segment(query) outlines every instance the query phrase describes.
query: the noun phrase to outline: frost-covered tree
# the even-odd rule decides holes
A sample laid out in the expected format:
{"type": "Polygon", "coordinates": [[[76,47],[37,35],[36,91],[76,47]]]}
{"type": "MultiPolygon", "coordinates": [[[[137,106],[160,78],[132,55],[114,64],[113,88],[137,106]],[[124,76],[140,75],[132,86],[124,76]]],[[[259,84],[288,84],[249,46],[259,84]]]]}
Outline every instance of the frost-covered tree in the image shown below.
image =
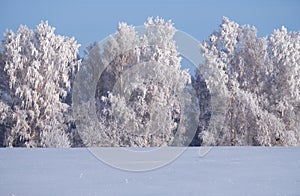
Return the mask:
{"type": "Polygon", "coordinates": [[[4,71],[4,64],[5,64],[3,60],[2,54],[0,53],[0,95],[0,146],[3,146],[5,136],[6,128],[7,127],[9,126],[7,121],[9,116],[10,109],[8,104],[10,99],[8,91],[8,80],[7,75],[4,71]]]}
{"type": "Polygon", "coordinates": [[[198,100],[199,110],[199,118],[198,127],[193,139],[190,145],[193,146],[199,146],[204,142],[200,140],[199,135],[201,132],[202,134],[209,131],[209,123],[211,119],[211,101],[212,103],[211,95],[210,91],[208,89],[206,80],[199,70],[197,70],[195,75],[192,76],[192,84],[193,88],[195,91],[195,95],[198,100]]]}
{"type": "MultiPolygon", "coordinates": [[[[2,47],[1,54],[3,62],[1,65],[1,69],[7,77],[7,80],[1,81],[1,86],[7,82],[8,88],[6,90],[7,101],[1,97],[2,103],[6,104],[11,111],[11,116],[7,117],[10,121],[11,127],[7,127],[5,142],[6,146],[48,147],[69,147],[70,143],[67,132],[71,116],[69,111],[70,107],[66,102],[66,98],[71,88],[71,84],[70,79],[79,64],[79,60],[77,59],[79,46],[73,38],[57,35],[54,34],[55,28],[48,25],[48,22],[41,22],[34,32],[25,26],[20,26],[17,33],[10,30],[5,34],[5,38],[2,43],[2,47]]],[[[3,110],[2,104],[0,110],[3,110]]]]}
{"type": "Polygon", "coordinates": [[[300,145],[300,126],[299,122],[300,116],[300,32],[288,32],[286,28],[283,27],[279,30],[274,30],[273,34],[270,35],[268,39],[268,51],[269,61],[267,69],[267,75],[264,89],[266,93],[265,97],[268,101],[268,111],[272,113],[284,122],[286,131],[283,135],[278,136],[279,143],[286,143],[281,138],[287,137],[289,141],[290,141],[294,144],[300,145]]]}
{"type": "Polygon", "coordinates": [[[299,33],[287,33],[286,29],[279,31],[275,31],[268,39],[257,37],[256,29],[247,25],[241,26],[225,17],[224,17],[219,31],[215,32],[210,36],[210,40],[205,41],[202,48],[203,54],[206,60],[204,66],[209,68],[207,72],[211,72],[207,80],[209,90],[213,90],[216,85],[221,89],[221,94],[229,101],[223,106],[227,107],[226,114],[220,115],[219,122],[223,121],[222,117],[226,117],[224,121],[216,130],[203,131],[200,135],[204,144],[221,145],[299,145],[299,129],[296,122],[300,112],[296,113],[299,100],[299,66],[299,33]],[[285,110],[285,116],[276,114],[276,112],[285,110]],[[285,109],[280,110],[280,106],[285,109]]]}
{"type": "MultiPolygon", "coordinates": [[[[120,23],[117,32],[107,40],[103,47],[103,53],[101,53],[100,63],[96,63],[97,66],[101,65],[105,67],[100,69],[102,73],[98,81],[96,93],[96,107],[98,124],[96,126],[94,121],[88,121],[90,129],[83,130],[81,136],[84,142],[88,146],[155,146],[178,145],[187,145],[189,136],[186,130],[178,125],[186,120],[181,115],[189,109],[180,106],[184,101],[192,102],[192,97],[185,93],[187,84],[191,83],[189,73],[185,70],[180,69],[180,59],[173,37],[176,31],[172,23],[159,18],[154,19],[151,18],[144,24],[145,34],[141,35],[136,32],[135,28],[124,23],[120,23]]],[[[78,110],[82,112],[86,108],[94,107],[93,105],[86,103],[78,110]]],[[[93,61],[88,55],[87,60],[89,63],[93,61]]],[[[95,56],[95,52],[92,51],[91,55],[95,56]]],[[[189,108],[190,113],[194,108],[189,108]]]]}

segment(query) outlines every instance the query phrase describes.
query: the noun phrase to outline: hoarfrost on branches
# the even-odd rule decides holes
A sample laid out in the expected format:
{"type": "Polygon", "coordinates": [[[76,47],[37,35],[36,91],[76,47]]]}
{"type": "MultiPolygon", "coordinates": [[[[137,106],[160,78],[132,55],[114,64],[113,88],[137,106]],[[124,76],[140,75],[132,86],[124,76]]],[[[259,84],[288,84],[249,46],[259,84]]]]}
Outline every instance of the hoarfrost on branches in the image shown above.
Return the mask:
{"type": "Polygon", "coordinates": [[[222,126],[213,131],[205,131],[199,134],[204,144],[217,145],[264,145],[268,146],[279,145],[300,145],[299,106],[300,96],[299,92],[300,54],[299,55],[300,39],[299,32],[289,32],[284,27],[280,30],[275,30],[273,34],[268,37],[258,38],[256,29],[247,25],[241,26],[225,17],[224,17],[219,31],[214,32],[207,41],[203,43],[202,51],[206,60],[205,63],[211,73],[211,77],[206,78],[209,90],[213,90],[216,83],[220,88],[220,93],[229,98],[228,104],[225,104],[227,111],[225,115],[225,120],[220,118],[219,121],[224,121],[222,126]]]}
{"type": "Polygon", "coordinates": [[[78,45],[74,38],[56,35],[53,28],[43,21],[34,31],[25,26],[20,26],[17,33],[10,30],[6,32],[0,51],[0,146],[51,147],[69,147],[71,144],[69,132],[75,120],[76,128],[72,133],[73,137],[79,129],[83,131],[79,135],[85,146],[149,146],[188,145],[191,137],[188,126],[179,127],[185,119],[195,120],[185,111],[195,112],[199,107],[201,111],[198,128],[199,136],[197,145],[262,145],[266,146],[285,145],[300,146],[300,32],[289,32],[285,27],[275,30],[270,36],[259,38],[255,27],[239,24],[224,17],[218,31],[214,31],[200,47],[205,60],[192,78],[187,70],[182,70],[180,65],[181,59],[174,40],[176,30],[171,21],[166,21],[160,18],[149,18],[144,25],[145,34],[123,22],[119,24],[117,32],[108,38],[103,45],[96,43],[90,46],[80,71],[77,72],[81,61],[78,58],[78,45]],[[78,106],[70,109],[71,99],[78,106]],[[190,103],[189,108],[183,108],[183,102],[190,103]],[[80,84],[73,83],[75,74],[80,84]],[[192,87],[198,94],[190,94],[192,87]],[[72,109],[76,110],[76,116],[71,115],[72,109]]]}
{"type": "Polygon", "coordinates": [[[20,26],[16,34],[10,30],[5,34],[5,38],[2,44],[2,59],[4,63],[4,67],[3,71],[7,74],[9,87],[8,91],[10,99],[10,107],[12,111],[11,119],[13,122],[11,126],[7,131],[7,136],[5,142],[7,146],[54,147],[69,147],[70,143],[67,132],[68,128],[68,123],[71,119],[69,111],[69,106],[66,102],[66,98],[71,88],[71,78],[80,63],[77,59],[79,45],[76,42],[74,38],[70,38],[54,34],[55,28],[48,25],[48,22],[41,22],[34,32],[25,26],[20,26]]]}
{"type": "MultiPolygon", "coordinates": [[[[189,73],[185,70],[180,70],[180,58],[173,37],[176,31],[171,21],[164,21],[162,18],[150,19],[143,25],[147,32],[143,35],[139,35],[133,26],[130,26],[125,23],[120,23],[117,31],[114,36],[110,37],[103,47],[103,53],[101,57],[101,62],[109,66],[99,69],[103,71],[98,82],[96,92],[96,105],[97,117],[99,122],[96,128],[92,128],[85,131],[81,134],[84,141],[87,146],[156,146],[179,145],[185,145],[185,130],[177,131],[179,125],[181,111],[180,102],[176,96],[183,91],[191,81],[189,73]],[[90,135],[94,135],[93,139],[90,135]]],[[[87,58],[89,62],[93,61],[90,55],[87,58]]],[[[94,55],[95,54],[92,49],[89,54],[94,55]]]]}

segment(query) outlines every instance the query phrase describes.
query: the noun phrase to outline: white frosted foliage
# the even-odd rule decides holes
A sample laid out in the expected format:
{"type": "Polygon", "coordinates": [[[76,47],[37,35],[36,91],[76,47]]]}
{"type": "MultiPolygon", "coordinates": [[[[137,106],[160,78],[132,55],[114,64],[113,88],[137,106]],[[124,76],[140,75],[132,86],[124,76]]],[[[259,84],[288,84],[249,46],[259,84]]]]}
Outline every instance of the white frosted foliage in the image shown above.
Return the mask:
{"type": "MultiPolygon", "coordinates": [[[[96,125],[88,125],[89,129],[83,130],[81,134],[84,142],[88,146],[153,146],[184,145],[185,140],[184,135],[185,130],[177,131],[181,112],[180,101],[177,97],[178,93],[182,93],[186,87],[191,81],[189,73],[185,70],[180,69],[180,59],[173,36],[176,31],[171,21],[165,21],[160,18],[149,18],[144,25],[146,32],[142,35],[138,34],[133,26],[128,25],[120,22],[117,32],[107,40],[103,47],[103,53],[101,57],[101,62],[107,66],[100,76],[97,88],[96,99],[96,107],[98,122],[96,125]],[[89,136],[93,134],[93,138],[89,136]]],[[[90,50],[89,62],[93,61],[93,52],[90,50]]],[[[93,105],[86,104],[92,108],[93,105]]]]}
{"type": "Polygon", "coordinates": [[[8,132],[8,136],[6,142],[8,146],[24,146],[64,147],[71,146],[66,132],[68,128],[67,123],[70,119],[68,110],[70,106],[64,101],[71,87],[70,78],[79,64],[77,58],[79,45],[76,43],[75,39],[54,34],[55,28],[48,25],[48,22],[41,22],[34,31],[25,26],[20,26],[16,34],[10,30],[5,34],[5,38],[2,44],[3,52],[4,70],[8,76],[9,84],[9,93],[11,98],[12,118],[14,123],[8,132]]]}
{"type": "Polygon", "coordinates": [[[224,17],[219,31],[214,32],[210,37],[210,40],[204,42],[202,49],[204,56],[206,60],[205,65],[211,73],[211,77],[206,78],[209,90],[213,91],[216,86],[220,88],[219,92],[228,99],[228,103],[223,105],[227,107],[227,112],[225,115],[225,120],[220,118],[223,124],[215,130],[211,130],[200,134],[204,144],[221,145],[263,145],[267,146],[280,145],[300,145],[299,113],[300,97],[299,91],[300,87],[300,52],[300,36],[299,32],[289,32],[283,26],[280,30],[276,30],[268,37],[258,38],[256,29],[247,25],[241,26],[225,17],[224,17]]]}

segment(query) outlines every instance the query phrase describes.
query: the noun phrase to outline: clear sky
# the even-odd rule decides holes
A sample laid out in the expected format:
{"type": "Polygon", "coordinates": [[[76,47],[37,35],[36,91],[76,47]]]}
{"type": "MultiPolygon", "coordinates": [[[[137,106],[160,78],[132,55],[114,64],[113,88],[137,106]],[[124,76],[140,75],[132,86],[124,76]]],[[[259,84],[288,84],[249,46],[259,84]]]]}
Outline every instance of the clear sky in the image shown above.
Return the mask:
{"type": "Polygon", "coordinates": [[[259,36],[264,36],[270,34],[275,28],[279,28],[284,25],[290,30],[295,31],[300,31],[300,0],[251,0],[247,1],[229,0],[169,0],[0,0],[0,22],[1,40],[6,29],[13,29],[15,32],[20,24],[24,24],[33,29],[42,20],[48,20],[50,25],[56,27],[56,33],[69,36],[74,36],[82,46],[81,51],[90,43],[95,41],[99,41],[108,35],[115,32],[117,27],[118,22],[123,21],[136,26],[141,25],[145,22],[148,16],[159,16],[168,19],[172,19],[177,29],[184,31],[201,41],[207,38],[213,31],[217,29],[222,20],[222,16],[226,16],[240,24],[249,24],[257,27],[259,36]]]}

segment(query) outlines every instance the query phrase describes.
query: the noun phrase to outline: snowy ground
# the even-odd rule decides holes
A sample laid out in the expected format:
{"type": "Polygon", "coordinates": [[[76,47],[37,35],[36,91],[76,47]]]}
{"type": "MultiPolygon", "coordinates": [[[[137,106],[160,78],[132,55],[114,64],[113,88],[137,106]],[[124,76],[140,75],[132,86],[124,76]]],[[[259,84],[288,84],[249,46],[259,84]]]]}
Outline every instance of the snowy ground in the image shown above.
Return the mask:
{"type": "Polygon", "coordinates": [[[119,170],[101,162],[85,148],[77,149],[0,149],[0,196],[13,195],[17,196],[50,195],[149,195],[246,195],[300,195],[300,148],[277,148],[255,147],[214,147],[206,156],[200,157],[198,153],[199,148],[189,148],[177,159],[172,163],[158,169],[146,172],[131,172],[119,170]]]}

